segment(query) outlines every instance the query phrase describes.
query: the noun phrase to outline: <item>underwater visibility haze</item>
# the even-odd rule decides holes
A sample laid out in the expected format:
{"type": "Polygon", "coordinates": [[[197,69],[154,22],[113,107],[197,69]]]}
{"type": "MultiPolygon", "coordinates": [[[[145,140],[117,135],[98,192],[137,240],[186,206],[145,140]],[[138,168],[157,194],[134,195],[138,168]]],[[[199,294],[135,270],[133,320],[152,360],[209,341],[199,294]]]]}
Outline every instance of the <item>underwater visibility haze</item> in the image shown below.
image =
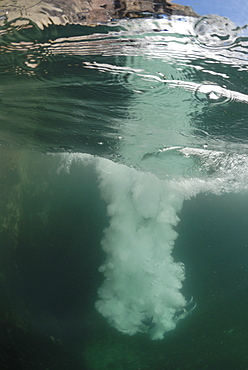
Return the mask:
{"type": "Polygon", "coordinates": [[[185,16],[152,15],[135,18],[113,19],[102,24],[82,25],[70,18],[54,16],[38,8],[32,19],[28,9],[19,14],[19,8],[0,1],[0,180],[1,197],[0,230],[1,346],[0,361],[2,369],[85,369],[89,370],[126,369],[185,369],[248,368],[247,342],[248,220],[248,153],[247,149],[248,81],[248,37],[246,24],[237,24],[221,15],[185,16]]]}

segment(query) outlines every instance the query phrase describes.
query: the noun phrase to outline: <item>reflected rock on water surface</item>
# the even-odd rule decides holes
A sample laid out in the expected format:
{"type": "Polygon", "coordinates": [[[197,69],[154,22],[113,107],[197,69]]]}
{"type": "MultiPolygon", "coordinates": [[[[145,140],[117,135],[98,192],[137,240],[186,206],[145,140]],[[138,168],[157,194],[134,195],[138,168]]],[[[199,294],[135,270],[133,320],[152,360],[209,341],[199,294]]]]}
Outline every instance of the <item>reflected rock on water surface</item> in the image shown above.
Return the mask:
{"type": "Polygon", "coordinates": [[[112,0],[89,0],[85,1],[69,0],[64,1],[58,0],[53,1],[45,0],[37,2],[36,0],[29,1],[28,3],[24,0],[13,2],[5,0],[1,2],[0,22],[2,22],[7,19],[9,21],[21,17],[30,19],[35,22],[42,28],[52,23],[61,25],[68,24],[94,25],[111,21],[115,19],[123,18],[144,17],[164,14],[168,16],[173,15],[198,16],[191,7],[177,4],[166,0],[157,1],[153,0],[145,0],[139,1],[131,0],[124,0],[120,1],[112,0]]]}

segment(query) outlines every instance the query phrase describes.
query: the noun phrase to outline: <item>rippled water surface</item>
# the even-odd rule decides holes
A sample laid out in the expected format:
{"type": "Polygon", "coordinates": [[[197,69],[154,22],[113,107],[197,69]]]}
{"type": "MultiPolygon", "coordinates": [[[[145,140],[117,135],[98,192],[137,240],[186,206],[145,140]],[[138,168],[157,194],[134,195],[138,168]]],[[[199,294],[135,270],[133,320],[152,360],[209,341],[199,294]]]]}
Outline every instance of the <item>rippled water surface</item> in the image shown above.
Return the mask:
{"type": "Polygon", "coordinates": [[[248,177],[247,125],[248,105],[248,47],[247,28],[220,16],[125,19],[92,27],[88,26],[48,23],[25,17],[10,18],[4,6],[0,19],[0,155],[1,223],[0,231],[1,345],[0,361],[2,369],[85,369],[89,370],[188,369],[247,368],[247,303],[248,247],[247,243],[248,177]]]}

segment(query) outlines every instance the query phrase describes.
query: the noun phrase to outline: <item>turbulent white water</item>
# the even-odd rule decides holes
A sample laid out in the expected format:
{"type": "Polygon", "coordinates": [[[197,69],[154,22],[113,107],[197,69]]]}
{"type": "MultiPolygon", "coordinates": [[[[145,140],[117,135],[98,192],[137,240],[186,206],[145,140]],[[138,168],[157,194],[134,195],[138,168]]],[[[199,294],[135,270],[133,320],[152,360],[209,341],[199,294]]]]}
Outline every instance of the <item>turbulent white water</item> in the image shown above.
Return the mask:
{"type": "Polygon", "coordinates": [[[94,166],[98,176],[101,195],[107,204],[107,209],[110,225],[104,232],[102,246],[107,255],[106,260],[99,270],[104,274],[105,280],[99,291],[99,299],[96,303],[97,310],[115,327],[122,332],[131,335],[144,330],[144,322],[148,319],[152,319],[153,327],[150,333],[153,339],[163,339],[164,332],[174,329],[176,324],[175,312],[186,304],[185,299],[180,292],[184,278],[184,265],[173,261],[171,254],[177,235],[173,228],[179,221],[177,214],[180,210],[184,199],[179,187],[174,184],[158,179],[154,175],[143,173],[121,164],[116,164],[109,160],[83,155],[73,155],[65,158],[65,166],[68,170],[68,161],[74,160],[81,161],[94,166]]]}
{"type": "Polygon", "coordinates": [[[221,153],[216,153],[185,148],[180,151],[186,156],[198,156],[202,161],[201,167],[216,173],[211,177],[203,175],[201,178],[161,180],[153,174],[145,173],[121,164],[115,163],[109,160],[84,154],[63,154],[60,170],[66,170],[69,174],[71,164],[77,162],[91,167],[97,174],[101,196],[107,204],[107,212],[109,219],[109,225],[104,232],[102,247],[106,254],[106,260],[98,270],[104,275],[104,281],[98,292],[100,298],[96,303],[97,310],[117,329],[126,334],[132,335],[138,332],[148,332],[152,339],[162,339],[167,331],[174,329],[178,320],[184,318],[186,314],[176,315],[187,303],[181,292],[182,284],[185,277],[185,270],[183,262],[174,262],[172,255],[173,247],[177,234],[174,229],[179,221],[178,215],[182,207],[184,200],[196,195],[201,192],[211,192],[217,194],[225,192],[240,191],[246,188],[245,182],[248,177],[248,157],[240,156],[231,157],[221,153]],[[241,168],[245,169],[241,177],[237,176],[241,168]]]}
{"type": "Polygon", "coordinates": [[[163,338],[164,332],[175,328],[175,311],[184,306],[186,302],[180,293],[184,276],[184,265],[174,262],[171,254],[176,234],[173,228],[179,220],[177,214],[181,207],[183,199],[180,193],[169,184],[158,179],[153,175],[138,172],[123,165],[115,164],[109,161],[99,161],[97,168],[99,174],[101,194],[108,205],[108,215],[110,219],[110,226],[105,232],[102,244],[104,250],[107,254],[107,260],[99,270],[105,274],[105,281],[99,291],[100,300],[96,304],[97,309],[119,330],[125,333],[133,334],[142,329],[142,324],[146,319],[153,318],[154,327],[151,332],[152,338],[163,338]]]}

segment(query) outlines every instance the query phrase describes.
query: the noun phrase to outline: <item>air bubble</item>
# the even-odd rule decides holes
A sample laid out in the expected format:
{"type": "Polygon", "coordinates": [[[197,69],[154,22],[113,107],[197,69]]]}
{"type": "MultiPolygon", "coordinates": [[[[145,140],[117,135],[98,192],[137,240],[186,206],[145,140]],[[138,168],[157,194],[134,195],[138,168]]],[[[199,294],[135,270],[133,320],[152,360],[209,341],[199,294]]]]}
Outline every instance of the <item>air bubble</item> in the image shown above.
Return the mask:
{"type": "Polygon", "coordinates": [[[213,84],[206,83],[198,86],[194,92],[194,96],[197,101],[204,103],[209,102],[207,103],[216,104],[225,104],[233,100],[232,92],[231,91],[217,85],[213,84]]]}
{"type": "Polygon", "coordinates": [[[234,44],[237,38],[238,34],[236,25],[230,20],[228,18],[217,15],[208,15],[200,18],[196,23],[194,27],[195,32],[197,37],[197,39],[202,46],[211,47],[226,47],[234,44]]]}

